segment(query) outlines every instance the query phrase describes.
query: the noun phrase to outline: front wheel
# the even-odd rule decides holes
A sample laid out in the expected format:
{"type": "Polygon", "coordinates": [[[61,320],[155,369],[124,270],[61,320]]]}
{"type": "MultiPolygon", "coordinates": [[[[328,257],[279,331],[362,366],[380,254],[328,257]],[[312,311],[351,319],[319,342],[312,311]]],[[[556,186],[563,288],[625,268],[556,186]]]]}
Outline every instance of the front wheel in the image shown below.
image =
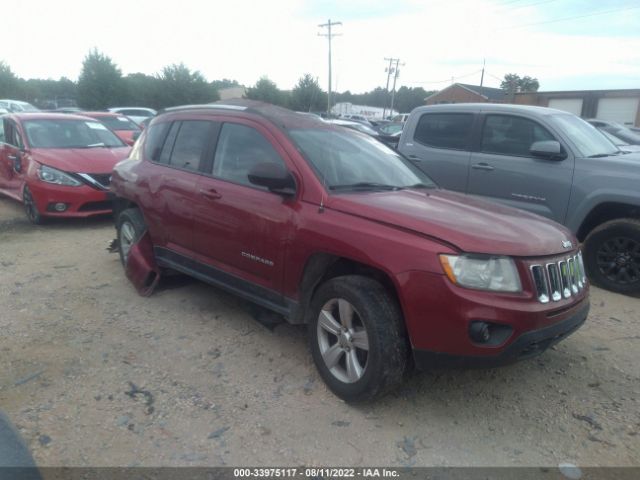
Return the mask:
{"type": "Polygon", "coordinates": [[[601,287],[622,294],[640,294],[640,220],[627,218],[609,221],[597,227],[588,235],[584,243],[585,247],[584,257],[586,270],[592,282],[601,287]]]}
{"type": "Polygon", "coordinates": [[[143,216],[139,209],[135,208],[130,208],[123,211],[118,215],[116,223],[118,242],[118,249],[122,265],[126,266],[131,247],[138,241],[145,231],[146,227],[143,216]]]}
{"type": "Polygon", "coordinates": [[[400,384],[408,362],[408,349],[401,311],[396,301],[381,284],[369,278],[355,275],[334,278],[322,285],[313,297],[311,305],[312,317],[308,326],[312,356],[321,376],[330,389],[339,397],[348,402],[366,401],[382,395],[400,384]]]}

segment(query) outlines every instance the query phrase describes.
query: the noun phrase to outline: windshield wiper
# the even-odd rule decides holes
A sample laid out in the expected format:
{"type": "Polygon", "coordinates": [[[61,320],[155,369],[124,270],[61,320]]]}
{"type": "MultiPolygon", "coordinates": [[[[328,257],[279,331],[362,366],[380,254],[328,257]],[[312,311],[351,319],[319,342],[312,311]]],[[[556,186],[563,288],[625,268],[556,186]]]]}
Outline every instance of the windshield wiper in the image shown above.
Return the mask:
{"type": "Polygon", "coordinates": [[[333,191],[340,190],[362,189],[369,190],[397,190],[401,188],[401,187],[390,185],[372,182],[358,182],[358,183],[339,185],[333,185],[328,188],[333,191]]]}
{"type": "Polygon", "coordinates": [[[103,142],[99,142],[101,143],[98,143],[86,145],[86,148],[92,148],[101,147],[105,147],[105,144],[103,142]]]}
{"type": "Polygon", "coordinates": [[[401,187],[403,188],[401,189],[431,189],[436,188],[435,185],[431,185],[422,183],[417,183],[415,184],[401,187]]]}
{"type": "Polygon", "coordinates": [[[594,154],[587,157],[589,158],[602,158],[615,155],[618,153],[616,152],[612,152],[610,153],[602,153],[594,154]]]}

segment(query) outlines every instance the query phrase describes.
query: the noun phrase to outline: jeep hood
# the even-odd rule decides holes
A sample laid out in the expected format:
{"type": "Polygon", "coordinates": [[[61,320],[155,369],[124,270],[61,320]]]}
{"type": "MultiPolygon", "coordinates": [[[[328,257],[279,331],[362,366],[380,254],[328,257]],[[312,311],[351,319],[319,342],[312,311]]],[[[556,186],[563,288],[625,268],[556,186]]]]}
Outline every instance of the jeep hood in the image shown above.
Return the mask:
{"type": "Polygon", "coordinates": [[[552,255],[570,251],[563,247],[563,241],[571,240],[574,250],[576,245],[575,237],[564,227],[548,219],[520,210],[441,189],[425,190],[408,189],[399,191],[355,193],[348,193],[332,196],[327,204],[328,208],[425,235],[455,246],[464,252],[493,254],[523,257],[552,255]]]}
{"type": "Polygon", "coordinates": [[[87,173],[94,174],[111,172],[115,164],[127,157],[130,151],[130,147],[106,148],[99,147],[95,148],[69,149],[33,149],[31,154],[33,159],[40,163],[66,172],[75,173],[87,173]]]}

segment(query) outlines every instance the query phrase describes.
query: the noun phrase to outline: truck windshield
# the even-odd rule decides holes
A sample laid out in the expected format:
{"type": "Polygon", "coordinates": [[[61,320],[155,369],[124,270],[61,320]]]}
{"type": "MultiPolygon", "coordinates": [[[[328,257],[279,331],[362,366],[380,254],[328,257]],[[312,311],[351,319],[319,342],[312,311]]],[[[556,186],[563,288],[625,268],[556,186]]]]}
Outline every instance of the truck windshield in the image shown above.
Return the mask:
{"type": "Polygon", "coordinates": [[[583,157],[600,157],[619,154],[620,150],[607,138],[599,131],[594,127],[585,121],[573,115],[569,115],[557,114],[549,117],[551,123],[566,134],[575,145],[583,157]]]}
{"type": "Polygon", "coordinates": [[[407,188],[436,188],[435,184],[432,180],[397,153],[377,140],[366,135],[340,128],[335,130],[331,129],[295,129],[288,132],[303,154],[316,170],[327,188],[334,191],[357,190],[391,190],[407,188]]]}

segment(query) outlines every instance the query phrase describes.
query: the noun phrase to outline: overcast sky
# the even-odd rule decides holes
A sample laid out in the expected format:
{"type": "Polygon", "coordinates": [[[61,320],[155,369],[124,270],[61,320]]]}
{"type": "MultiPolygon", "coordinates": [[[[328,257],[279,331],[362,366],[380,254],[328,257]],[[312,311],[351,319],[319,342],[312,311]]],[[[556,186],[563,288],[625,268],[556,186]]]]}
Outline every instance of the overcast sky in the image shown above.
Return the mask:
{"type": "Polygon", "coordinates": [[[265,74],[283,89],[291,89],[304,72],[317,76],[323,89],[327,87],[327,42],[318,25],[329,19],[344,23],[335,30],[343,35],[334,38],[334,90],[360,92],[386,84],[384,57],[399,57],[403,63],[398,85],[421,86],[428,90],[440,89],[455,81],[479,85],[482,62],[486,58],[485,86],[497,86],[506,72],[538,77],[542,90],[640,88],[640,0],[399,0],[270,0],[260,1],[224,0],[111,0],[107,1],[19,0],[3,10],[1,57],[19,77],[28,78],[78,78],[84,56],[94,46],[112,58],[125,75],[132,72],[156,73],[165,65],[181,62],[203,73],[208,80],[231,78],[249,86],[265,74]]]}

